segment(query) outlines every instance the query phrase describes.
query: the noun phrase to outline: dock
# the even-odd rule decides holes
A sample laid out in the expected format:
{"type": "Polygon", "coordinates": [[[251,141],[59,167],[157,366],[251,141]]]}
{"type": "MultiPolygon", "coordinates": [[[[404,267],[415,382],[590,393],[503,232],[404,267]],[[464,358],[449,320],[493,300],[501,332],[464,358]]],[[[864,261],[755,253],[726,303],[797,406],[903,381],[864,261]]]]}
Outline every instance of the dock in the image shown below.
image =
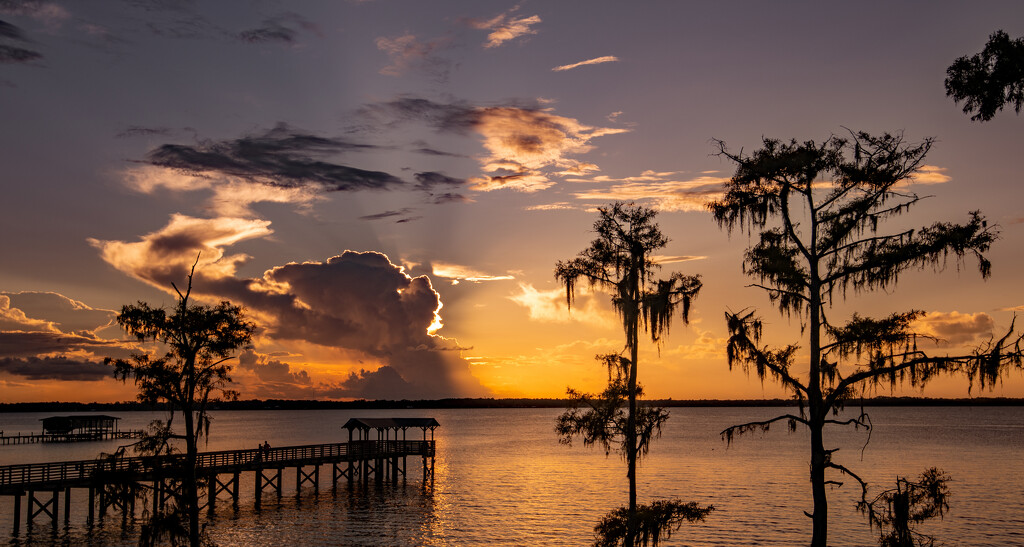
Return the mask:
{"type": "MultiPolygon", "coordinates": [[[[239,485],[243,475],[251,474],[257,509],[265,491],[269,490],[281,497],[284,470],[294,469],[296,490],[307,484],[319,490],[321,466],[331,468],[331,487],[336,489],[339,479],[345,478],[350,485],[355,482],[398,483],[399,477],[406,478],[408,457],[421,458],[423,482],[433,478],[436,447],[432,432],[439,424],[432,418],[394,418],[390,419],[353,419],[343,427],[349,431],[349,442],[202,452],[197,455],[196,473],[205,483],[205,509],[212,515],[216,501],[220,495],[228,495],[236,508],[239,501],[239,485]],[[423,429],[423,440],[405,440],[405,431],[410,428],[423,429]],[[376,439],[371,438],[371,431],[376,431],[376,439]]],[[[22,518],[22,498],[25,502],[24,521],[29,529],[37,519],[46,519],[55,528],[62,513],[65,524],[69,523],[71,508],[71,489],[88,489],[87,522],[91,524],[97,515],[102,519],[109,509],[119,510],[124,520],[134,512],[138,487],[143,487],[153,493],[149,498],[155,510],[168,499],[167,488],[172,479],[180,477],[185,457],[182,453],[173,455],[128,457],[112,455],[96,459],[8,465],[0,467],[0,495],[14,496],[13,535],[19,535],[22,518]],[[61,493],[65,493],[63,510],[60,501],[61,493]]]]}
{"type": "Polygon", "coordinates": [[[144,430],[125,430],[94,433],[72,433],[60,434],[50,433],[5,435],[0,431],[0,445],[15,445],[37,443],[54,443],[77,442],[111,440],[136,439],[141,438],[144,434],[144,430]]]}
{"type": "Polygon", "coordinates": [[[141,438],[145,432],[141,430],[128,430],[122,431],[117,428],[118,417],[103,415],[93,415],[55,416],[41,419],[42,425],[42,432],[37,434],[24,434],[6,435],[0,430],[0,445],[13,445],[56,442],[55,443],[131,439],[141,438]]]}

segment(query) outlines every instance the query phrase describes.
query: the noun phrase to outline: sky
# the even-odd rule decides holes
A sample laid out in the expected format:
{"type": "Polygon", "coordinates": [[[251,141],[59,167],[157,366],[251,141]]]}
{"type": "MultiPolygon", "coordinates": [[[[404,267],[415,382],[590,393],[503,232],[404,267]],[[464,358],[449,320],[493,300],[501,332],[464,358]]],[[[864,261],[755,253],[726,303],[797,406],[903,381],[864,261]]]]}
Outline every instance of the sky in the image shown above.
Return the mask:
{"type": "MultiPolygon", "coordinates": [[[[619,200],[654,208],[669,245],[659,252],[662,273],[701,274],[704,284],[686,325],[677,319],[667,338],[640,348],[640,377],[648,397],[686,399],[779,397],[783,391],[726,365],[724,312],[756,308],[766,320],[765,339],[784,345],[800,341],[800,319],[781,317],[741,270],[747,235],[722,232],[705,209],[735,168],[715,152],[716,138],[733,151],[754,151],[764,138],[822,140],[856,131],[901,132],[909,142],[937,139],[910,188],[927,199],[898,221],[909,226],[965,221],[978,209],[1002,234],[991,250],[992,276],[984,281],[971,261],[906,274],[890,289],[837,301],[831,316],[880,315],[913,308],[927,312],[917,329],[940,338],[935,353],[957,353],[1004,332],[1024,302],[1019,273],[1024,266],[1024,217],[1019,163],[1024,119],[1007,110],[988,123],[972,122],[944,92],[945,69],[958,56],[979,52],[992,31],[1024,36],[1024,4],[1017,2],[827,2],[398,1],[0,0],[0,401],[121,401],[135,398],[135,386],[115,380],[103,359],[154,350],[128,340],[113,320],[121,306],[139,301],[169,308],[198,255],[193,291],[204,304],[231,300],[259,327],[253,344],[233,362],[233,378],[242,398],[344,399],[474,397],[561,397],[568,386],[597,392],[608,378],[594,355],[623,351],[623,332],[606,293],[583,286],[571,311],[553,268],[589,246],[597,207],[619,200]]],[[[880,388],[872,394],[950,397],[993,395],[1024,397],[1024,378],[1016,371],[989,393],[958,378],[941,378],[925,387],[880,388]]]]}

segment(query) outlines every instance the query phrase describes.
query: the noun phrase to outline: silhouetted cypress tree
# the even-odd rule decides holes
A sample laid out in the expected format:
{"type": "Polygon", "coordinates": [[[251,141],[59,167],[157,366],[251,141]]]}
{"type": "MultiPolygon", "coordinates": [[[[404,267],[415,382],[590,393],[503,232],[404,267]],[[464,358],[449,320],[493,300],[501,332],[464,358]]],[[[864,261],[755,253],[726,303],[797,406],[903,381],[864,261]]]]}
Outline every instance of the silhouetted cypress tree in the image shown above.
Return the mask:
{"type": "Polygon", "coordinates": [[[686,324],[691,302],[701,287],[699,276],[687,276],[673,272],[666,280],[655,280],[653,253],[668,243],[655,221],[655,210],[629,204],[616,203],[608,207],[598,207],[600,218],[593,227],[598,237],[572,261],[556,263],[555,276],[566,288],[568,305],[573,305],[576,285],[581,281],[612,291],[612,303],[622,320],[626,341],[624,351],[629,353],[629,359],[617,354],[597,356],[608,367],[609,385],[601,395],[593,396],[568,389],[575,406],[558,418],[556,430],[567,445],[578,434],[586,445],[601,444],[609,454],[613,443],[627,461],[629,486],[629,504],[608,514],[596,528],[598,546],[656,545],[684,521],[700,521],[714,508],[673,500],[659,500],[649,505],[637,506],[636,469],[638,459],[648,451],[650,441],[660,435],[661,426],[669,415],[664,409],[637,405],[643,391],[637,380],[638,373],[637,360],[639,334],[642,326],[656,342],[666,333],[677,310],[686,324]]]}
{"type": "Polygon", "coordinates": [[[964,355],[933,356],[918,347],[913,322],[923,314],[913,309],[878,319],[854,315],[843,325],[828,315],[835,297],[894,286],[901,273],[931,265],[940,268],[951,254],[959,263],[967,254],[976,256],[982,276],[988,277],[991,265],[984,255],[998,234],[977,211],[970,214],[967,224],[938,223],[916,230],[880,231],[886,220],[905,213],[922,199],[905,188],[909,177],[921,166],[933,140],[908,146],[900,135],[852,133],[849,139],[832,137],[820,143],[764,139],[762,148],[749,155],[729,152],[719,140],[720,153],[737,164],[736,173],[726,185],[726,195],[708,206],[721,227],[756,233],[756,242],[746,252],[743,267],[784,315],[797,314],[807,343],[800,352],[808,357],[805,370],[796,370],[797,344],[774,348],[761,345],[762,323],[753,311],[727,312],[729,367],[739,365],[746,371],[753,369],[762,380],[771,375],[798,401],[801,412],[730,427],[721,434],[730,443],[736,434],[766,429],[780,421],[793,430],[803,425],[810,432],[810,478],[813,500],[812,547],[826,546],[828,519],[827,485],[838,483],[825,477],[830,469],[865,483],[833,456],[837,449],[825,447],[824,426],[830,424],[871,428],[866,414],[848,420],[835,418],[846,402],[874,385],[894,386],[905,381],[918,386],[940,373],[962,372],[985,387],[992,384],[1009,365],[1021,366],[1020,336],[1011,325],[1006,335],[964,355]]]}
{"type": "Polygon", "coordinates": [[[141,342],[156,341],[166,350],[160,358],[144,353],[133,354],[130,359],[108,359],[115,367],[115,376],[122,380],[133,379],[139,389],[138,399],[145,404],[167,403],[169,411],[169,422],[155,424],[149,437],[143,440],[143,450],[149,453],[170,453],[169,439],[183,439],[186,445],[184,465],[174,495],[175,501],[164,514],[151,515],[142,537],[143,542],[154,542],[167,535],[173,544],[179,544],[182,535],[187,533],[188,544],[194,547],[200,545],[197,463],[198,443],[201,437],[208,437],[210,420],[207,410],[208,404],[222,396],[233,400],[238,394],[228,388],[230,367],[226,362],[234,357],[234,352],[250,344],[255,325],[244,320],[241,308],[225,301],[216,306],[193,305],[189,302],[195,265],[193,265],[184,294],[172,284],[178,296],[178,303],[170,314],[162,308],[153,308],[144,302],[124,306],[115,320],[127,333],[141,342]],[[171,433],[171,426],[175,413],[180,413],[184,422],[185,435],[171,433]]]}

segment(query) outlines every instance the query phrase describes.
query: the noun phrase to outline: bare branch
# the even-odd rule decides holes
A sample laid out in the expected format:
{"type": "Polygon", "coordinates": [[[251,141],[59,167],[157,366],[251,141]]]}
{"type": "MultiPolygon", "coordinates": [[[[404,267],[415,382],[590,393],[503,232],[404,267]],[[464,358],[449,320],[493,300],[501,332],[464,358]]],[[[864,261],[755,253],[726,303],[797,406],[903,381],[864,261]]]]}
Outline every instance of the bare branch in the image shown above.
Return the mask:
{"type": "Polygon", "coordinates": [[[727,428],[719,434],[730,446],[735,435],[742,435],[759,430],[763,432],[769,431],[772,424],[783,420],[787,420],[787,427],[791,432],[796,430],[796,424],[802,424],[809,427],[809,423],[805,418],[790,414],[786,414],[764,421],[758,421],[732,426],[727,428]]]}

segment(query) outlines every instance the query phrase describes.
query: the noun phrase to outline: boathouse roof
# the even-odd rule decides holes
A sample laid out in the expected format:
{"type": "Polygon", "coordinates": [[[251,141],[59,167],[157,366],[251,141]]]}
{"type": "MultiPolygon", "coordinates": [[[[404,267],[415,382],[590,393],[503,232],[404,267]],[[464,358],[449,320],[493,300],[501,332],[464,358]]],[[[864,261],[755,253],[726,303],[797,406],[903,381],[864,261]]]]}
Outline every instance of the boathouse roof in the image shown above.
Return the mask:
{"type": "Polygon", "coordinates": [[[344,429],[353,430],[357,429],[364,430],[376,429],[379,430],[403,430],[409,428],[433,429],[440,426],[436,419],[432,418],[352,418],[342,426],[344,429]]]}

